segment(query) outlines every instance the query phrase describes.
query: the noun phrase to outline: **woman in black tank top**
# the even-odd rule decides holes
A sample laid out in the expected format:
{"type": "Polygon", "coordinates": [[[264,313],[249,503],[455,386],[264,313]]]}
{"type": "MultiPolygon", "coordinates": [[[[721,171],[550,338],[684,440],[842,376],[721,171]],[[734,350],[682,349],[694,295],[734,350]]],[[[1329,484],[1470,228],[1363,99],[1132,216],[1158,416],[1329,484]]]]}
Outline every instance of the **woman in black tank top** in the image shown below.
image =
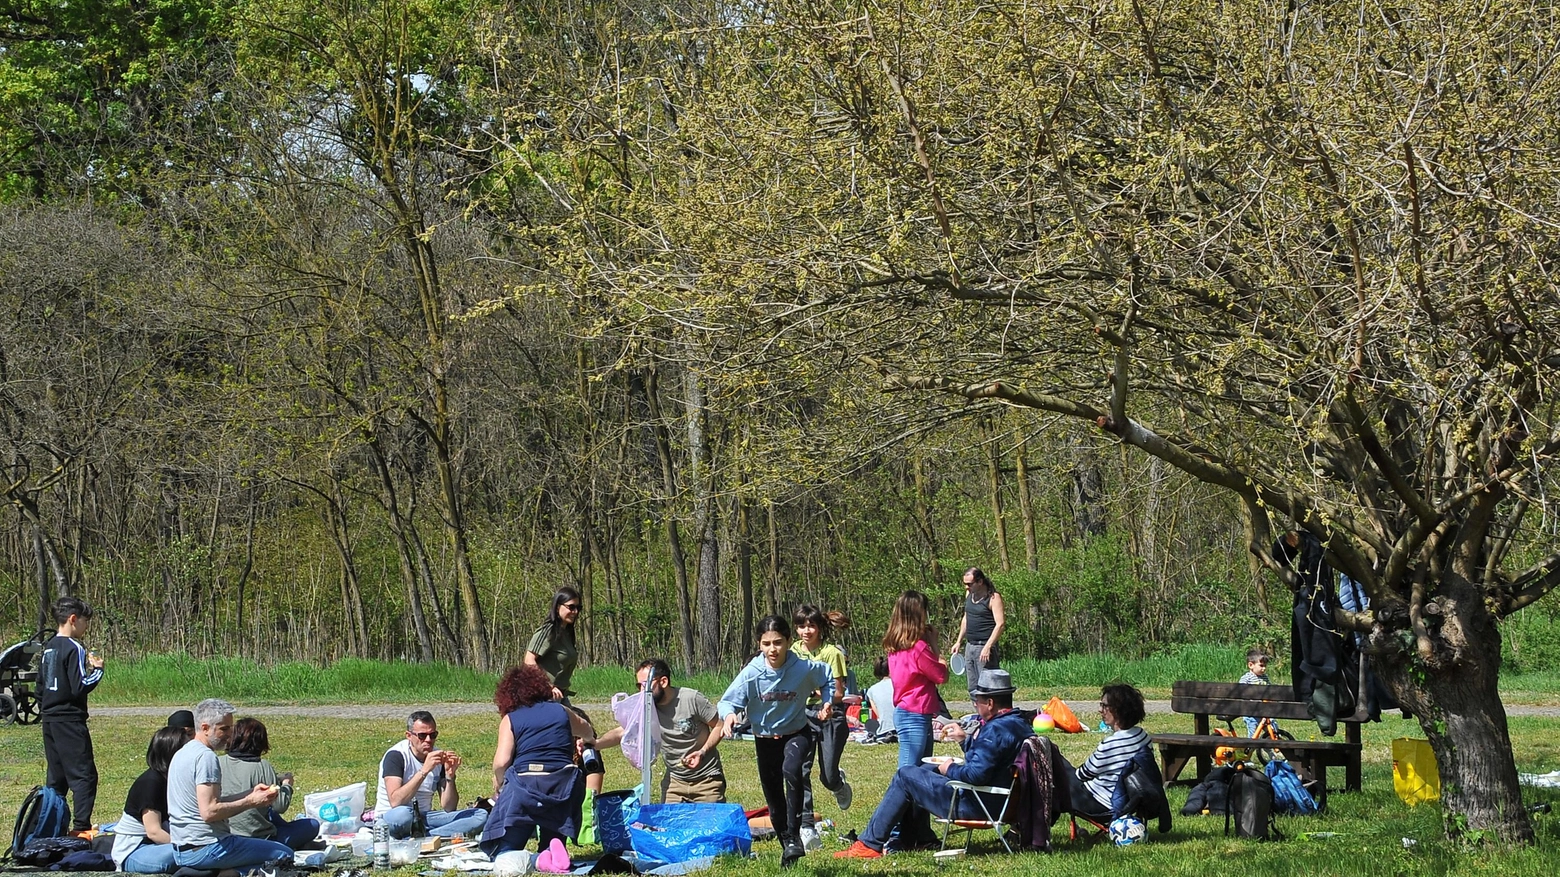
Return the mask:
{"type": "Polygon", "coordinates": [[[955,639],[951,654],[958,655],[962,643],[967,685],[973,690],[982,668],[1000,668],[1000,651],[998,640],[1005,626],[1005,616],[1002,598],[986,575],[978,568],[970,568],[962,577],[967,592],[959,632],[955,639]]]}

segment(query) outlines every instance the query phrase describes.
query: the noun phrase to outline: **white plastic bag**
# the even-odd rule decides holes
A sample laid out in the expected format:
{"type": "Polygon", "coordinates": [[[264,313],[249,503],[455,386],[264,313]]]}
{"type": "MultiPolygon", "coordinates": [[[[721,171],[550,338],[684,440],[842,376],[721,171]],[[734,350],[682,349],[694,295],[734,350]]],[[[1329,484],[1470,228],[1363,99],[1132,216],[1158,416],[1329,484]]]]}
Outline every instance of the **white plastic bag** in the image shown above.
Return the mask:
{"type": "Polygon", "coordinates": [[[644,714],[643,693],[628,695],[620,692],[614,695],[611,701],[612,710],[617,721],[624,731],[620,746],[626,758],[635,769],[643,769],[645,762],[654,762],[661,745],[661,731],[658,721],[650,724],[650,748],[647,754],[641,752],[642,727],[644,714]]]}
{"type": "Polygon", "coordinates": [[[358,828],[365,808],[366,782],[360,782],[329,791],[308,794],[304,798],[305,814],[320,821],[322,834],[326,836],[355,832],[358,828]]]}

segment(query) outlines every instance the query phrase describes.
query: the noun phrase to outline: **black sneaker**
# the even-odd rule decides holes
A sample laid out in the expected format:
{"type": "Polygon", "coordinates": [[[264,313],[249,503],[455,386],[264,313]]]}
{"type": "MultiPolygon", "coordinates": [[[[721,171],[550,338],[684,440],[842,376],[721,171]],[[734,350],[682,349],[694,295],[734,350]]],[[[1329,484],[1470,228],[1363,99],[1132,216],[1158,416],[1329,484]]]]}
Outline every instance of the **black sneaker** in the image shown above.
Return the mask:
{"type": "Polygon", "coordinates": [[[783,852],[781,860],[781,867],[785,869],[791,868],[798,861],[805,856],[805,851],[799,839],[787,840],[783,845],[783,852]]]}

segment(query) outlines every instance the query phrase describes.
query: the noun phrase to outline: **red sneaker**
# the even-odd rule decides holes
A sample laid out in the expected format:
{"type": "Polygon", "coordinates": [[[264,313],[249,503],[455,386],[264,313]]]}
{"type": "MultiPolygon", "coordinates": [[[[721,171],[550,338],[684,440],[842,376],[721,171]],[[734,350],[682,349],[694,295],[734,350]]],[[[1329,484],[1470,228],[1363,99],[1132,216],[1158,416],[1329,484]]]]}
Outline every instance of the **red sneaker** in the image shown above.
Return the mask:
{"type": "Polygon", "coordinates": [[[834,853],[834,858],[851,859],[873,859],[882,857],[882,852],[871,848],[858,839],[847,849],[834,853]]]}

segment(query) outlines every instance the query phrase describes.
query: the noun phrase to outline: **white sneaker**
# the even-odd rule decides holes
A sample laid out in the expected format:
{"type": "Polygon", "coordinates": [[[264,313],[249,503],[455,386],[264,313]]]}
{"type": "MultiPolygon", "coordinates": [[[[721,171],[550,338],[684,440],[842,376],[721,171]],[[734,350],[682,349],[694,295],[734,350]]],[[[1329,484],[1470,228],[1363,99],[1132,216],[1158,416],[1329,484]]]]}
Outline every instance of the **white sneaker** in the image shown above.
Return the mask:
{"type": "Polygon", "coordinates": [[[803,849],[808,852],[818,851],[821,847],[821,840],[816,830],[811,827],[804,826],[800,830],[800,835],[803,849]]]}
{"type": "Polygon", "coordinates": [[[853,789],[842,771],[841,774],[841,785],[834,792],[837,804],[841,811],[848,811],[852,805],[853,801],[853,789]]]}

